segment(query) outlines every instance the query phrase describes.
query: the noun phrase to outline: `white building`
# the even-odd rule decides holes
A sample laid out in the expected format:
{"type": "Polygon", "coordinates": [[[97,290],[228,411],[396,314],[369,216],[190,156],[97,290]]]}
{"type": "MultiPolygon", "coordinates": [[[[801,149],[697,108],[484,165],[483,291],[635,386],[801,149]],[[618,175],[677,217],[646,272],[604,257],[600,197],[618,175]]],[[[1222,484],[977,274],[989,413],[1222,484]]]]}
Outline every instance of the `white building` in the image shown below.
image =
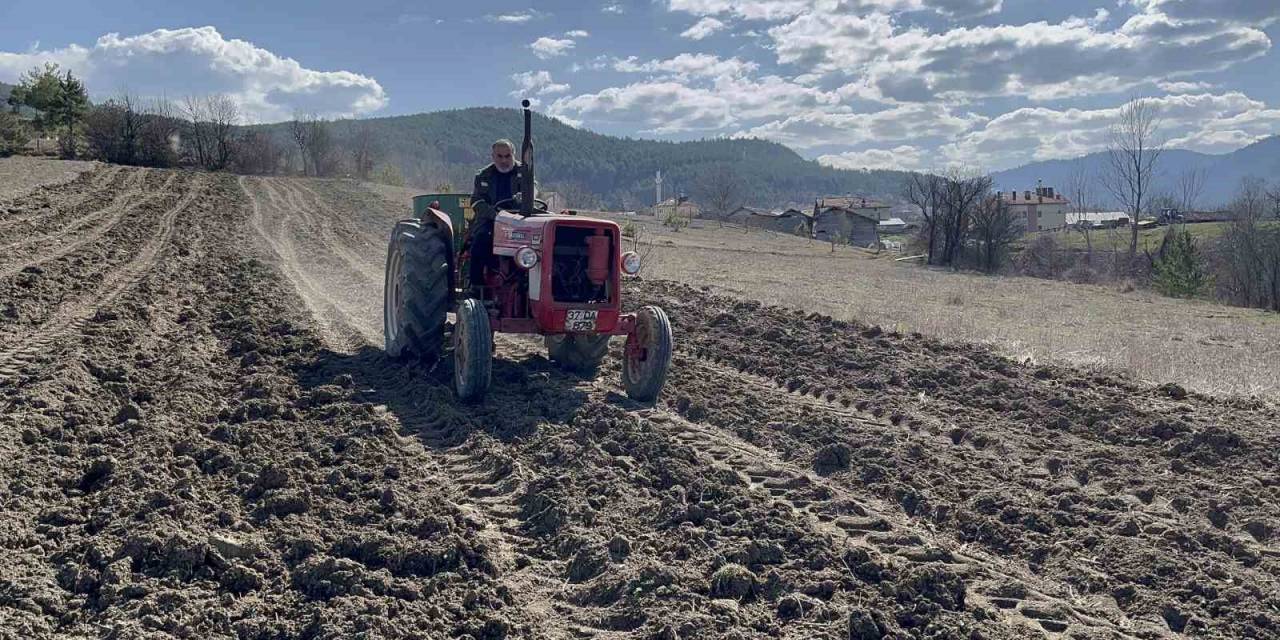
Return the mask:
{"type": "Polygon", "coordinates": [[[1013,192],[998,192],[998,196],[1020,220],[1025,221],[1027,232],[1034,232],[1064,228],[1067,223],[1069,200],[1054,192],[1053,187],[1037,187],[1035,191],[1013,192]]]}

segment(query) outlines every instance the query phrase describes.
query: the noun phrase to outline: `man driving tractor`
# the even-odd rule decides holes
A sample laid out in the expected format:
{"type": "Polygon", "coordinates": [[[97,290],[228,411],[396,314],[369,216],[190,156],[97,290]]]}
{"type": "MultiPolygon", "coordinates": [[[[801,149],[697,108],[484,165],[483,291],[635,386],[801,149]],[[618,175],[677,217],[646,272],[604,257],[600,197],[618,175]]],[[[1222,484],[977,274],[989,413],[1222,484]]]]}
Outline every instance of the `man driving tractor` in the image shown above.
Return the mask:
{"type": "Polygon", "coordinates": [[[470,200],[474,214],[460,247],[455,232],[464,222],[466,202],[462,194],[426,194],[414,197],[413,217],[398,222],[389,241],[384,286],[383,322],[385,350],[391,358],[416,357],[432,366],[446,353],[452,353],[454,390],[461,401],[481,401],[491,386],[496,333],[542,336],[550,359],[583,376],[595,376],[608,353],[611,336],[627,336],[622,353],[621,380],[629,397],[640,402],[654,402],[664,385],[672,354],[671,323],[661,308],[649,304],[634,312],[622,311],[623,277],[639,273],[640,255],[623,249],[620,226],[612,221],[549,211],[546,203],[536,200],[531,108],[527,100],[523,102],[524,135],[519,163],[510,140],[499,140],[491,146],[493,163],[478,172],[470,200]],[[470,292],[460,286],[459,264],[470,255],[470,292]],[[436,198],[449,197],[450,211],[442,210],[436,198]]]}
{"type": "Polygon", "coordinates": [[[493,222],[497,213],[495,205],[511,199],[522,190],[520,164],[515,158],[513,142],[501,138],[492,144],[491,151],[492,162],[475,175],[472,197],[472,205],[475,215],[468,233],[470,240],[470,259],[469,280],[473,292],[478,296],[482,283],[484,266],[493,260],[493,222]]]}

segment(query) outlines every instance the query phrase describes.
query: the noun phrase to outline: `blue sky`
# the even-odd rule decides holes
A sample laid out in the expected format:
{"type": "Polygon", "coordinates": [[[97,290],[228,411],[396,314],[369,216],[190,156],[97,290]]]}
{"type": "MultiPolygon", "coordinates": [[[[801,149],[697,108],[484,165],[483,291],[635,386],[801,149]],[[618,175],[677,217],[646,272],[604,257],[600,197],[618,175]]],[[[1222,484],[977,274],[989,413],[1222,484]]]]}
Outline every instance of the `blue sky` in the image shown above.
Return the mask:
{"type": "Polygon", "coordinates": [[[0,81],[10,81],[35,64],[53,60],[83,75],[97,100],[120,92],[177,99],[192,94],[226,93],[238,101],[247,121],[273,121],[301,110],[336,117],[393,115],[480,105],[514,106],[522,95],[536,99],[539,109],[573,124],[610,134],[677,139],[748,135],[774,140],[833,166],[926,169],[961,164],[992,171],[1042,159],[1070,157],[1101,149],[1118,107],[1133,97],[1153,98],[1163,114],[1163,131],[1171,145],[1218,154],[1280,131],[1280,62],[1273,45],[1280,32],[1280,0],[606,0],[595,2],[479,0],[466,3],[415,3],[389,0],[189,3],[105,0],[66,2],[11,0],[0,5],[0,81]]]}

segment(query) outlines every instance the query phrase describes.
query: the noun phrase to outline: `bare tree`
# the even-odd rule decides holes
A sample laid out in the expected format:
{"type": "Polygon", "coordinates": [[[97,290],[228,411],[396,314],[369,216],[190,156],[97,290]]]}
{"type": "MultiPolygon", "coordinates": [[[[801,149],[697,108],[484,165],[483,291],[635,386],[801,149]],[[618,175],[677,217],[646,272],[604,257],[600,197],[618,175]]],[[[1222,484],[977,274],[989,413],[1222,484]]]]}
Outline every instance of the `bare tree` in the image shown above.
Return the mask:
{"type": "Polygon", "coordinates": [[[908,202],[919,209],[925,222],[920,229],[927,246],[927,264],[935,264],[935,252],[937,245],[939,225],[935,223],[937,215],[941,212],[943,196],[942,179],[935,175],[927,173],[913,173],[905,180],[902,190],[902,197],[908,202]]]}
{"type": "Polygon", "coordinates": [[[1130,271],[1136,268],[1138,230],[1137,223],[1150,197],[1157,163],[1163,151],[1163,141],[1158,138],[1160,125],[1156,104],[1148,99],[1134,99],[1121,108],[1117,120],[1110,128],[1107,154],[1109,171],[1104,174],[1103,184],[1129,215],[1131,225],[1128,258],[1130,271]]]}
{"type": "Polygon", "coordinates": [[[945,244],[942,264],[958,267],[972,222],[972,217],[978,206],[989,194],[993,183],[990,176],[980,174],[964,168],[953,168],[944,175],[941,224],[945,244]]]}
{"type": "Polygon", "coordinates": [[[1016,215],[1012,212],[1006,201],[998,197],[987,196],[974,208],[972,216],[972,234],[978,251],[977,260],[980,268],[987,273],[994,273],[998,271],[1007,254],[1009,246],[1020,237],[1022,230],[1016,215]]]}
{"type": "Polygon", "coordinates": [[[1207,170],[1203,168],[1191,168],[1180,173],[1176,182],[1177,194],[1180,211],[1185,214],[1193,212],[1203,192],[1207,179],[1207,170]]]}
{"type": "Polygon", "coordinates": [[[328,121],[314,114],[305,115],[295,112],[293,120],[289,122],[290,137],[298,148],[304,175],[321,176],[329,176],[337,173],[340,163],[337,153],[337,144],[328,121]]]}
{"type": "Polygon", "coordinates": [[[225,94],[214,94],[206,96],[188,96],[182,103],[181,112],[186,122],[186,141],[193,155],[193,161],[207,169],[216,171],[226,168],[231,162],[235,147],[234,134],[235,128],[240,122],[240,112],[234,100],[225,94]]]}
{"type": "Polygon", "coordinates": [[[1271,202],[1271,211],[1272,217],[1278,221],[1280,221],[1280,182],[1272,189],[1267,191],[1267,195],[1271,202]]]}
{"type": "Polygon", "coordinates": [[[138,162],[144,166],[163,167],[177,166],[180,162],[180,143],[181,121],[174,104],[164,98],[156,98],[142,106],[141,126],[139,136],[138,162]]]}
{"type": "Polygon", "coordinates": [[[191,160],[198,165],[203,167],[208,165],[211,154],[211,142],[205,115],[203,100],[195,96],[187,96],[183,101],[181,107],[182,114],[186,121],[184,142],[191,156],[191,160]]]}
{"type": "Polygon", "coordinates": [[[1221,275],[1218,279],[1220,293],[1231,302],[1239,305],[1262,308],[1280,312],[1280,226],[1263,223],[1268,207],[1267,195],[1262,180],[1247,176],[1242,181],[1232,204],[1233,218],[1220,240],[1221,275]]]}
{"type": "Polygon", "coordinates": [[[377,162],[382,155],[382,150],[377,140],[373,129],[367,122],[359,121],[349,121],[346,126],[345,143],[346,150],[351,160],[353,172],[357,178],[364,180],[369,179],[377,162]]]}
{"type": "Polygon", "coordinates": [[[302,165],[302,169],[303,175],[310,175],[308,168],[308,153],[309,139],[312,129],[309,125],[308,117],[296,111],[294,117],[289,123],[289,127],[290,137],[298,148],[298,152],[302,165]]]}
{"type": "Polygon", "coordinates": [[[232,168],[239,173],[261,175],[268,175],[276,173],[284,153],[272,136],[265,131],[251,129],[242,131],[236,141],[236,151],[233,158],[232,168]]]}
{"type": "Polygon", "coordinates": [[[719,226],[723,227],[729,216],[742,206],[746,202],[745,183],[738,171],[731,164],[721,163],[712,166],[706,170],[699,173],[694,182],[693,189],[694,198],[699,202],[704,213],[708,213],[718,221],[719,226]]]}
{"type": "Polygon", "coordinates": [[[1074,227],[1078,233],[1082,234],[1086,244],[1086,259],[1088,267],[1093,265],[1092,224],[1087,215],[1095,210],[1098,201],[1096,188],[1097,180],[1090,170],[1088,164],[1082,159],[1074,163],[1068,176],[1066,188],[1066,196],[1071,201],[1070,208],[1075,217],[1074,227]]]}
{"type": "Polygon", "coordinates": [[[1246,176],[1240,180],[1236,195],[1231,205],[1232,211],[1236,219],[1246,218],[1260,221],[1265,215],[1268,208],[1268,203],[1269,196],[1265,187],[1265,181],[1255,176],[1246,176]]]}
{"type": "Polygon", "coordinates": [[[158,167],[171,167],[178,164],[177,141],[180,122],[169,102],[162,100],[145,103],[132,95],[124,94],[95,107],[85,121],[85,138],[91,154],[99,159],[114,163],[158,167]]]}

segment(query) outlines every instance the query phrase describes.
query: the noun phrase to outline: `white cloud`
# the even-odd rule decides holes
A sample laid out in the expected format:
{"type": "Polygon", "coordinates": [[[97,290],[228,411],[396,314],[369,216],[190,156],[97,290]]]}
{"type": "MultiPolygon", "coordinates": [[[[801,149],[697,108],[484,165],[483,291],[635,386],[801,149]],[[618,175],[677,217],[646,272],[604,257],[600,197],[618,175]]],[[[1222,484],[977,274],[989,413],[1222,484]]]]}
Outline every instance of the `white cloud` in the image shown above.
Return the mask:
{"type": "Polygon", "coordinates": [[[1252,27],[1208,21],[1179,21],[1159,13],[1139,13],[1113,31],[1100,30],[1098,21],[1074,18],[1057,23],[964,27],[933,34],[919,27],[902,28],[886,14],[856,15],[814,12],[797,17],[769,30],[779,63],[798,66],[810,73],[856,77],[869,90],[863,95],[887,100],[926,101],[938,98],[960,100],[994,96],[1018,96],[1041,100],[1122,91],[1155,81],[1177,80],[1192,74],[1222,70],[1265,54],[1272,44],[1264,32],[1252,27]]]}
{"type": "Polygon", "coordinates": [[[670,59],[662,60],[653,60],[642,62],[634,56],[624,59],[616,59],[611,67],[616,71],[626,73],[668,74],[677,78],[700,77],[740,77],[758,69],[758,64],[736,58],[722,59],[714,55],[700,53],[696,54],[682,53],[670,59]]]}
{"type": "Polygon", "coordinates": [[[874,12],[904,12],[930,10],[942,15],[955,18],[975,17],[997,13],[1002,9],[1003,0],[739,0],[668,0],[668,9],[703,16],[727,14],[750,20],[778,21],[812,13],[833,14],[854,14],[874,12]]]}
{"type": "Polygon", "coordinates": [[[626,12],[623,6],[617,3],[611,3],[603,6],[600,10],[604,13],[615,14],[622,14],[626,12]]]}
{"type": "Polygon", "coordinates": [[[701,19],[679,35],[684,38],[695,40],[701,40],[715,33],[724,29],[727,25],[723,22],[713,17],[708,16],[701,19]]]}
{"type": "Polygon", "coordinates": [[[328,116],[360,115],[382,109],[389,100],[376,79],[348,71],[319,71],[306,68],[297,62],[239,39],[226,39],[212,26],[196,28],[160,29],[145,34],[123,37],[114,33],[104,35],[88,48],[73,44],[61,49],[28,51],[24,53],[0,52],[0,79],[11,81],[30,68],[47,61],[56,62],[84,78],[92,97],[98,101],[125,89],[140,96],[179,96],[225,93],[234,99],[248,118],[257,121],[282,120],[296,110],[328,116]]]}
{"type": "Polygon", "coordinates": [[[1189,82],[1167,81],[1155,82],[1158,88],[1168,93],[1184,93],[1201,92],[1215,88],[1214,84],[1206,82],[1189,82]]]}
{"type": "Polygon", "coordinates": [[[534,10],[523,11],[505,14],[493,14],[485,16],[486,21],[510,24],[522,24],[533,20],[542,17],[544,14],[534,10]]]}
{"type": "Polygon", "coordinates": [[[1209,20],[1259,26],[1265,26],[1280,20],[1280,3],[1273,0],[1134,0],[1133,4],[1149,13],[1161,13],[1178,20],[1209,20]]]}
{"type": "Polygon", "coordinates": [[[661,79],[608,88],[598,92],[557,99],[547,110],[553,115],[577,122],[626,124],[641,129],[643,133],[668,134],[697,131],[713,131],[740,126],[745,122],[756,121],[777,113],[809,110],[824,106],[833,107],[839,100],[835,94],[795,84],[777,76],[767,76],[756,79],[721,76],[702,87],[674,79],[661,79]]]}
{"type": "Polygon", "coordinates": [[[509,94],[514,97],[533,95],[543,95],[557,93],[562,93],[569,90],[570,86],[567,84],[555,83],[548,71],[543,70],[539,71],[532,71],[513,74],[511,77],[517,88],[509,94]]]}
{"type": "Polygon", "coordinates": [[[539,38],[528,46],[538,58],[547,59],[564,55],[571,49],[575,48],[575,40],[566,38],[560,39],[545,36],[539,38]]]}
{"type": "MultiPolygon", "coordinates": [[[[950,162],[968,162],[999,169],[1041,160],[1072,158],[1105,149],[1108,141],[1108,129],[1118,120],[1121,106],[1108,108],[1057,110],[1043,107],[1019,109],[999,116],[941,148],[942,155],[950,162]]],[[[1280,110],[1269,108],[1263,103],[1236,91],[1222,94],[1175,95],[1149,99],[1159,114],[1160,131],[1169,146],[1213,153],[1227,151],[1280,131],[1280,110]]]]}
{"type": "Polygon", "coordinates": [[[918,147],[907,145],[902,145],[889,149],[872,149],[822,155],[816,159],[819,163],[836,168],[856,170],[866,169],[870,170],[881,169],[910,171],[927,169],[929,165],[929,153],[918,147]]]}
{"type": "Polygon", "coordinates": [[[870,143],[913,140],[934,137],[950,137],[966,132],[986,122],[987,118],[972,113],[956,114],[941,104],[906,104],[870,113],[836,112],[815,110],[764,123],[741,132],[737,136],[764,138],[801,149],[834,146],[859,146],[870,143]]]}
{"type": "Polygon", "coordinates": [[[588,31],[584,30],[574,30],[568,31],[565,35],[570,38],[585,38],[590,35],[588,31]]]}

